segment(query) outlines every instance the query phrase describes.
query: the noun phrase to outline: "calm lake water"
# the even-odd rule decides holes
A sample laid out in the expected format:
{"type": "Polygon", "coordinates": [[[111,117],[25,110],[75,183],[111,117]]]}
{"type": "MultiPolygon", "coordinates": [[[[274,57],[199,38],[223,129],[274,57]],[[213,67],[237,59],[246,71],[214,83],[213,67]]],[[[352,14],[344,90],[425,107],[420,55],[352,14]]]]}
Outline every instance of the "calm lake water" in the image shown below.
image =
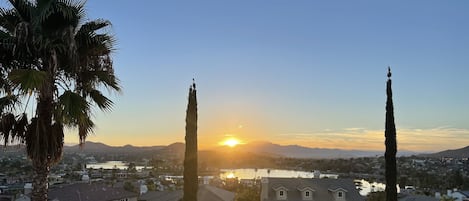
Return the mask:
{"type": "MultiPolygon", "coordinates": [[[[123,170],[128,168],[128,163],[121,161],[106,161],[108,162],[100,163],[86,164],[86,168],[99,169],[118,169],[123,170]]],[[[145,166],[136,166],[136,170],[140,170],[145,168],[145,166]]],[[[150,168],[152,167],[148,167],[146,168],[150,168]]]]}
{"type": "MultiPolygon", "coordinates": [[[[288,170],[268,169],[223,169],[219,171],[221,171],[220,178],[223,179],[229,178],[248,179],[267,177],[294,178],[313,178],[314,174],[313,172],[288,170]]],[[[365,180],[356,180],[356,182],[362,184],[357,186],[361,195],[365,196],[372,192],[380,191],[384,191],[386,185],[382,183],[373,182],[371,183],[365,180]]],[[[334,174],[325,174],[321,173],[319,178],[337,178],[338,175],[334,174]]]]}

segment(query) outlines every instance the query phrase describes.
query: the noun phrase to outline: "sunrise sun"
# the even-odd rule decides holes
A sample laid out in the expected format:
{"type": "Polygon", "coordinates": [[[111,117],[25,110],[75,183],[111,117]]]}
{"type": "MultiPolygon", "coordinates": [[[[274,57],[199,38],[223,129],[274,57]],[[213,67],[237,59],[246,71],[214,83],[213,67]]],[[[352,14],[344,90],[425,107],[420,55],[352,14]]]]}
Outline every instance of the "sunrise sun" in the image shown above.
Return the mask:
{"type": "Polygon", "coordinates": [[[229,138],[222,142],[222,146],[223,145],[231,147],[234,147],[240,144],[240,141],[237,139],[233,138],[229,138]]]}

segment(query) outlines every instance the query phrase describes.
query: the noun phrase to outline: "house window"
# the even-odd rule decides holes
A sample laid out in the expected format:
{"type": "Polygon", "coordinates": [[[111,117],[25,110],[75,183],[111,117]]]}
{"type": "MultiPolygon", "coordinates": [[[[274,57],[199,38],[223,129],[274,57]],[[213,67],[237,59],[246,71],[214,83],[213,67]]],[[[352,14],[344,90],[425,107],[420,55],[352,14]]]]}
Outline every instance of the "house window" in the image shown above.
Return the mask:
{"type": "Polygon", "coordinates": [[[304,192],[303,190],[302,196],[302,200],[312,200],[312,192],[309,190],[305,190],[304,192]]]}
{"type": "Polygon", "coordinates": [[[343,192],[340,192],[339,190],[338,194],[338,198],[342,198],[343,196],[343,192]]]}
{"type": "Polygon", "coordinates": [[[277,193],[277,200],[286,200],[287,198],[287,192],[284,190],[279,190],[277,193]]]}

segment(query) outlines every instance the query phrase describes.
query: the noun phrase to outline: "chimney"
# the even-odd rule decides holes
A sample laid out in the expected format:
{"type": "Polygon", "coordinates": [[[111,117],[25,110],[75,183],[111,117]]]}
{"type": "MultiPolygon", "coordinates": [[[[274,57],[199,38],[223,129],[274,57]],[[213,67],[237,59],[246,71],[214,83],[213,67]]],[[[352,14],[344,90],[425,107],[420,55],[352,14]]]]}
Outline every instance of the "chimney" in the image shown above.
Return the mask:
{"type": "Polygon", "coordinates": [[[268,193],[269,189],[268,184],[268,178],[266,177],[262,177],[261,180],[261,190],[260,201],[263,201],[268,199],[268,193]]]}

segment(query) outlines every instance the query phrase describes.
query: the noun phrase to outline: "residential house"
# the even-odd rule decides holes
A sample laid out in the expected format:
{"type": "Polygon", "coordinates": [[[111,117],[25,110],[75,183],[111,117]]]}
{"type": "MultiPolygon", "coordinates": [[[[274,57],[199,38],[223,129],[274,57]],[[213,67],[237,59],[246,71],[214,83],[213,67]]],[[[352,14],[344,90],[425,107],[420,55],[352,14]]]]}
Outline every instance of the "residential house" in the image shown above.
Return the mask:
{"type": "Polygon", "coordinates": [[[127,191],[122,188],[117,188],[106,185],[102,183],[75,183],[77,184],[66,185],[60,186],[49,190],[48,196],[50,201],[137,201],[138,194],[136,193],[127,191]]]}
{"type": "Polygon", "coordinates": [[[366,198],[360,195],[352,179],[336,179],[322,178],[324,179],[315,178],[311,179],[307,178],[277,178],[265,177],[261,179],[261,194],[260,201],[275,201],[279,200],[292,201],[301,201],[305,200],[320,201],[364,201],[366,198]]]}

